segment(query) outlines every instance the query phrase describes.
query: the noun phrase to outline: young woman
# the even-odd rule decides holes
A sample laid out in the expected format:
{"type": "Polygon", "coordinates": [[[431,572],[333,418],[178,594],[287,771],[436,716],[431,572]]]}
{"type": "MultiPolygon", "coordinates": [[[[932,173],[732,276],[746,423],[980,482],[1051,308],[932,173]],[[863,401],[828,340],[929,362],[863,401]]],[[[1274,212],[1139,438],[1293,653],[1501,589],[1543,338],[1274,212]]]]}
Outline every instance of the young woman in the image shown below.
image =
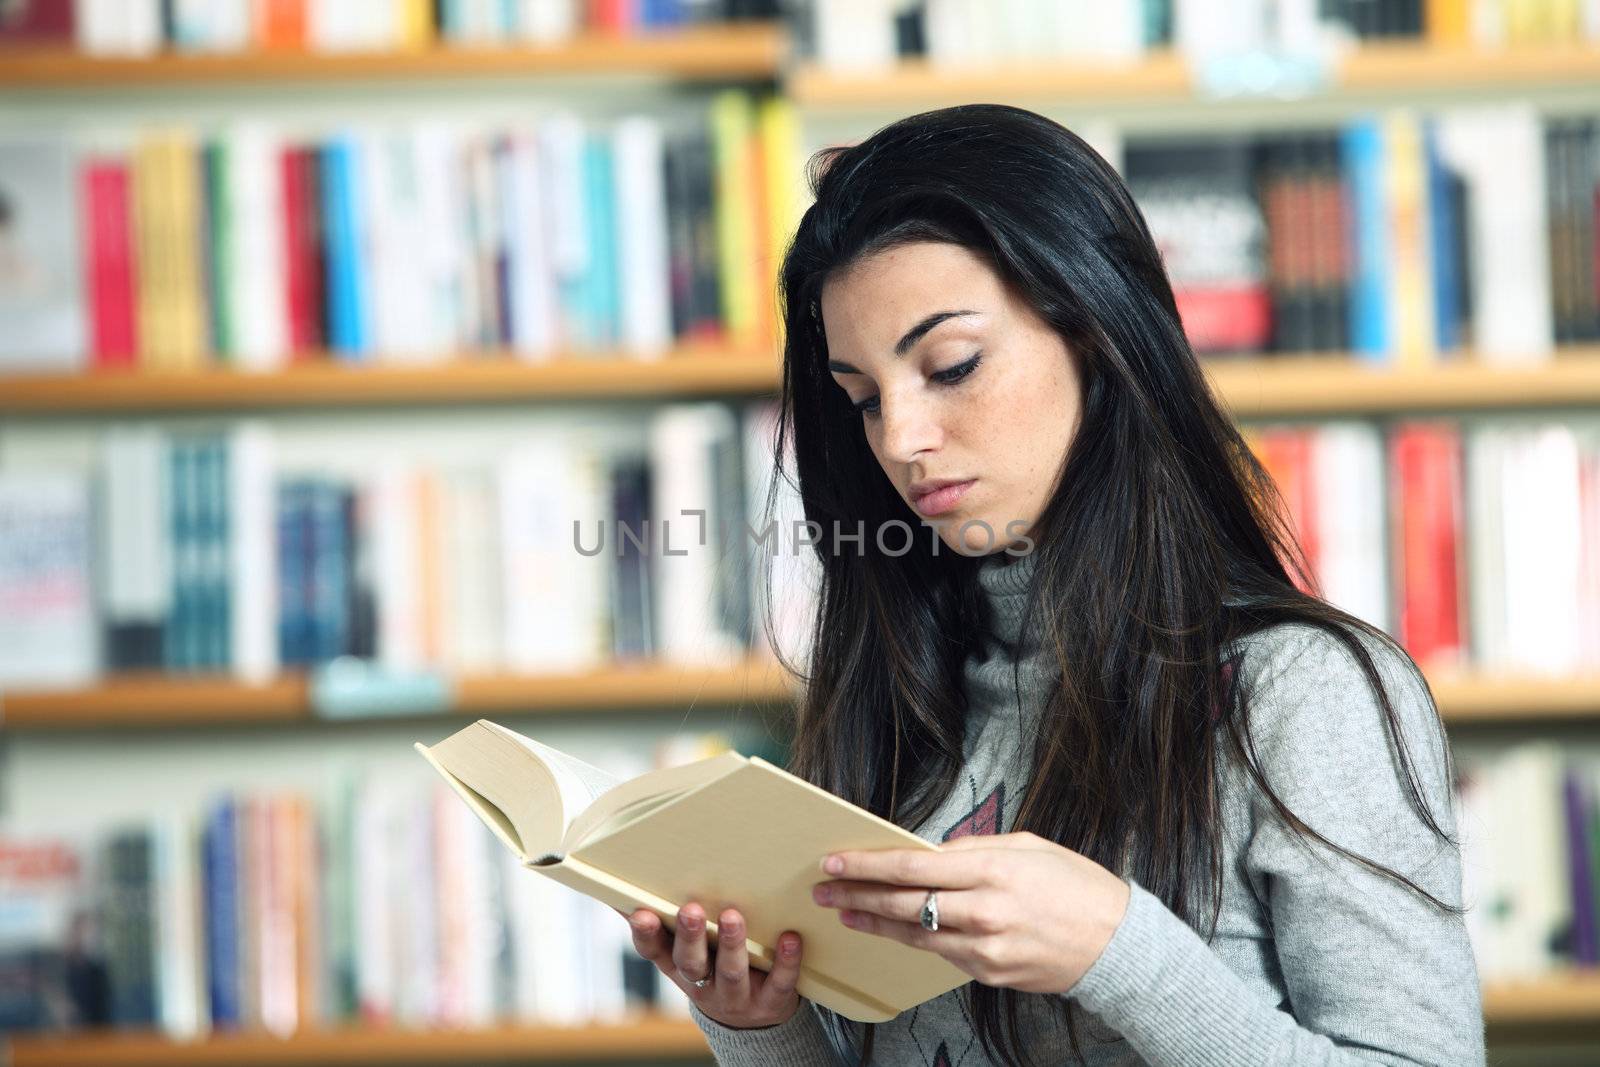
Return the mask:
{"type": "Polygon", "coordinates": [[[848,1021],[795,994],[801,950],[783,951],[770,972],[749,968],[737,908],[720,912],[720,943],[709,947],[698,902],[679,910],[675,939],[647,909],[631,915],[636,948],[683,990],[722,1065],[1184,1064],[1483,1064],[1480,988],[1462,916],[1451,757],[1430,691],[1411,659],[1381,630],[1297,589],[1307,574],[1268,477],[1212,394],[1183,332],[1163,262],[1117,173],[1067,128],[1022,109],[977,104],[912,116],[813,161],[814,197],[782,265],[781,292],[786,333],[780,448],[790,432],[805,515],[821,527],[821,594],[790,768],[797,774],[942,846],[940,851],[847,852],[819,878],[815,897],[854,929],[935,951],[975,981],[873,1027],[848,1021]]]}

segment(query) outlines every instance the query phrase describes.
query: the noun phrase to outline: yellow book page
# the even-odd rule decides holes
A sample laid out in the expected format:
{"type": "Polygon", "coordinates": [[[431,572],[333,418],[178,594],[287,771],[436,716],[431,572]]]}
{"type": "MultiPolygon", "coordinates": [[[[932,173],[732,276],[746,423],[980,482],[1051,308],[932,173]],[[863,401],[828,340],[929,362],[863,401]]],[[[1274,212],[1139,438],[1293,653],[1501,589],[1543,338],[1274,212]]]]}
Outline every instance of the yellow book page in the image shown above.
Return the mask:
{"type": "Polygon", "coordinates": [[[745,766],[602,838],[575,848],[573,857],[672,905],[662,920],[673,924],[677,906],[695,899],[713,919],[728,905],[741,910],[751,940],[771,947],[784,930],[795,929],[803,938],[802,966],[862,991],[869,998],[901,1011],[965,983],[971,977],[937,954],[842,926],[835,910],[813,903],[811,886],[828,878],[819,867],[824,854],[841,849],[913,849],[938,852],[937,846],[755,756],[745,766]]]}

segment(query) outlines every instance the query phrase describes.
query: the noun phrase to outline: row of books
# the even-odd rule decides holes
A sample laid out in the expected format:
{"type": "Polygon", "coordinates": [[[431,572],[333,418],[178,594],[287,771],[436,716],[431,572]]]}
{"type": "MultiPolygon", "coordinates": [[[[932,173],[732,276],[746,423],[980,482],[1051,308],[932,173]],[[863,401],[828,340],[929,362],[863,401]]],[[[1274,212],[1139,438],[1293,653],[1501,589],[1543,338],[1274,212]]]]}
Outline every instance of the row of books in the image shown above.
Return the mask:
{"type": "MultiPolygon", "coordinates": [[[[834,69],[884,68],[912,56],[940,66],[997,65],[1020,59],[1070,58],[1128,62],[1158,49],[1175,48],[1193,61],[1239,62],[1251,56],[1283,56],[1325,68],[1353,41],[1407,39],[1443,46],[1495,47],[1600,40],[1600,13],[1580,0],[1262,0],[1221,4],[1208,0],[1108,0],[1093,4],[1061,3],[1056,0],[933,0],[912,4],[861,3],[856,0],[809,0],[808,41],[819,63],[834,69]]],[[[1259,80],[1268,69],[1257,62],[1251,74],[1259,80]]]]}
{"type": "Polygon", "coordinates": [[[1590,970],[1600,965],[1600,825],[1600,760],[1549,739],[1518,742],[1481,759],[1458,761],[1457,820],[1462,847],[1463,892],[1467,926],[1483,980],[1520,980],[1570,968],[1590,970]]]}
{"type": "MultiPolygon", "coordinates": [[[[0,944],[0,1030],[14,1032],[108,1026],[159,1030],[179,1038],[212,1031],[259,1030],[280,1034],[351,1023],[375,1027],[479,1027],[508,1022],[571,1025],[620,1021],[635,1010],[686,1015],[687,999],[634,951],[623,919],[601,904],[527,871],[447,786],[391,773],[344,773],[320,792],[237,790],[212,798],[194,813],[124,818],[86,831],[0,830],[0,892],[7,903],[6,938],[0,944]]],[[[1600,966],[1600,762],[1542,739],[1519,743],[1488,757],[1459,762],[1454,800],[1468,932],[1483,981],[1508,981],[1600,966]]],[[[596,759],[602,770],[621,778],[718,754],[731,747],[728,735],[680,733],[647,755],[618,748],[596,759]]],[[[782,751],[765,741],[762,757],[782,763],[782,751]]]]}
{"type": "Polygon", "coordinates": [[[10,207],[14,240],[0,271],[0,308],[11,325],[0,337],[0,366],[18,369],[108,367],[183,370],[218,362],[259,371],[310,358],[436,360],[479,349],[540,361],[557,353],[616,352],[652,359],[683,343],[745,345],[773,335],[774,253],[798,219],[801,192],[795,119],[788,103],[729,90],[715,95],[703,113],[675,122],[635,115],[602,126],[562,112],[513,128],[463,130],[445,122],[349,129],[311,140],[246,123],[205,135],[191,129],[147,131],[126,145],[39,138],[0,141],[0,198],[10,207]]]}
{"type": "Polygon", "coordinates": [[[1391,632],[1423,668],[1444,673],[1468,666],[1486,673],[1562,676],[1600,672],[1600,422],[1585,418],[1571,421],[1512,419],[1464,423],[1442,419],[1399,423],[1383,434],[1371,423],[1340,421],[1307,426],[1273,425],[1247,429],[1247,438],[1278,486],[1285,513],[1310,565],[1313,588],[1331,602],[1391,632]]]}
{"type": "Polygon", "coordinates": [[[436,46],[526,43],[542,45],[562,42],[583,31],[633,35],[698,24],[777,16],[776,0],[361,0],[11,0],[0,23],[0,46],[75,48],[89,54],[148,55],[167,50],[185,53],[294,50],[323,52],[402,51],[436,46]]]}
{"type": "MultiPolygon", "coordinates": [[[[190,1037],[210,1031],[263,1030],[280,1035],[338,1025],[450,1028],[507,1022],[579,1026],[645,1011],[688,1016],[688,999],[633,949],[627,923],[614,910],[519,866],[518,860],[444,783],[389,771],[345,772],[317,791],[238,789],[209,799],[198,809],[52,832],[38,828],[0,832],[0,896],[7,902],[7,936],[0,944],[0,1032],[112,1026],[190,1037]]],[[[621,779],[715,755],[733,747],[729,733],[681,731],[647,748],[609,744],[594,764],[621,779]]],[[[781,746],[759,737],[742,743],[739,751],[781,761],[781,746]]]]}
{"type": "Polygon", "coordinates": [[[1355,119],[1338,128],[1258,135],[1179,137],[1124,146],[1122,170],[1163,254],[1187,332],[1198,350],[1211,353],[1348,352],[1375,364],[1420,365],[1467,355],[1495,362],[1531,362],[1550,358],[1553,346],[1600,339],[1600,306],[1595,293],[1596,125],[1591,117],[1541,117],[1530,105],[1492,104],[1444,109],[1431,115],[1401,108],[1355,119]]]}
{"type": "MultiPolygon", "coordinates": [[[[773,650],[762,619],[770,609],[778,651],[797,654],[806,638],[817,578],[794,485],[781,480],[768,498],[776,402],[763,399],[738,409],[716,402],[663,405],[651,418],[642,447],[606,447],[583,435],[533,428],[490,457],[435,464],[400,456],[354,470],[279,469],[271,430],[248,420],[218,432],[170,432],[150,424],[109,427],[97,470],[11,471],[0,482],[0,679],[12,685],[81,685],[109,672],[146,668],[268,679],[282,670],[364,660],[393,675],[563,672],[643,660],[726,665],[773,650]]],[[[1386,428],[1360,420],[1254,426],[1246,434],[1274,479],[1310,570],[1307,588],[1393,634],[1426,669],[1565,677],[1600,670],[1600,425],[1591,419],[1411,420],[1386,428]]]]}
{"type": "MultiPolygon", "coordinates": [[[[0,142],[0,193],[13,215],[0,307],[14,327],[0,336],[0,369],[111,367],[186,369],[218,362],[262,370],[305,359],[436,361],[487,350],[539,361],[559,352],[623,351],[654,359],[678,343],[769,345],[775,336],[775,268],[805,202],[796,119],[789,103],[725,92],[714,98],[704,124],[632,117],[600,129],[564,113],[520,129],[462,131],[444,124],[348,131],[312,143],[241,125],[202,139],[192,131],[148,134],[127,152],[52,139],[0,142]]],[[[1160,247],[1191,342],[1204,354],[1351,353],[1370,363],[1412,365],[1468,357],[1503,363],[1548,360],[1556,347],[1600,341],[1597,128],[1593,116],[1544,116],[1524,105],[1454,107],[1429,116],[1401,109],[1354,120],[1334,130],[1108,143],[1160,247]]]]}
{"type": "Polygon", "coordinates": [[[537,425],[482,460],[436,463],[395,456],[356,470],[279,468],[272,429],[255,421],[179,432],[147,424],[113,425],[104,432],[95,469],[10,472],[0,480],[0,684],[81,685],[107,672],[144,669],[233,675],[248,682],[351,658],[370,661],[393,678],[440,670],[452,675],[578,671],[631,660],[729,666],[774,649],[762,620],[770,607],[779,651],[794,653],[803,639],[817,561],[803,543],[803,517],[793,485],[782,479],[768,500],[777,402],[766,400],[732,406],[710,401],[663,405],[652,413],[639,448],[537,425]]]}

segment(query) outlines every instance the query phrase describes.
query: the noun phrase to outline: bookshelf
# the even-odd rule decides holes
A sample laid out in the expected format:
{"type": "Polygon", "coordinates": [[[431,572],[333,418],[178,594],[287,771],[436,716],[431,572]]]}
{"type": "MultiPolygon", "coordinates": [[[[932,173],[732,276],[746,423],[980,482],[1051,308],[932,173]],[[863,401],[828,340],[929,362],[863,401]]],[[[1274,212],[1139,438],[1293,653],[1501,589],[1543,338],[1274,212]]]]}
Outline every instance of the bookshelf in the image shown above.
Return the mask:
{"type": "MultiPolygon", "coordinates": [[[[91,728],[225,727],[247,723],[316,724],[305,677],[292,675],[260,686],[207,676],[190,679],[154,674],[115,678],[81,689],[20,691],[0,696],[4,724],[11,730],[65,730],[91,728]]],[[[796,692],[776,662],[755,656],[745,664],[731,668],[696,668],[662,664],[622,664],[591,672],[543,676],[489,675],[454,679],[450,714],[473,715],[501,712],[603,711],[719,704],[784,705],[796,692]]],[[[1507,678],[1461,675],[1429,681],[1443,717],[1450,725],[1600,719],[1600,678],[1507,678]]]]}
{"type": "Polygon", "coordinates": [[[185,373],[111,372],[17,376],[0,380],[0,413],[14,415],[99,414],[417,404],[465,404],[533,400],[657,398],[691,395],[755,393],[778,387],[778,360],[764,353],[680,348],[654,361],[602,354],[571,355],[539,363],[524,362],[507,355],[474,354],[435,365],[351,364],[328,358],[299,363],[279,372],[251,373],[220,367],[185,373]]]}
{"type": "MultiPolygon", "coordinates": [[[[263,1034],[221,1035],[193,1041],[176,1041],[157,1034],[131,1032],[59,1037],[40,1036],[11,1039],[8,1063],[13,1067],[267,1067],[295,1064],[419,1064],[451,1061],[531,1063],[645,1056],[694,1061],[710,1058],[703,1037],[692,1021],[647,1016],[625,1024],[576,1027],[507,1026],[466,1031],[432,1031],[357,1028],[300,1034],[285,1039],[263,1034]]],[[[1592,1030],[1600,1016],[1600,974],[1575,973],[1534,981],[1487,985],[1483,991],[1486,1022],[1491,1031],[1543,1027],[1592,1030]]]]}
{"type": "Polygon", "coordinates": [[[552,46],[483,46],[439,45],[406,51],[336,53],[292,50],[200,54],[162,53],[152,57],[93,56],[73,51],[8,50],[0,53],[0,85],[15,89],[119,90],[134,87],[339,82],[403,78],[471,78],[603,74],[646,74],[685,80],[770,79],[776,75],[787,53],[787,35],[779,25],[753,22],[648,33],[608,34],[589,30],[552,46]]]}
{"type": "MultiPolygon", "coordinates": [[[[905,60],[890,68],[858,71],[835,70],[815,64],[798,63],[785,78],[787,91],[800,106],[816,111],[908,109],[979,100],[1102,104],[1109,101],[1153,105],[1197,105],[1202,103],[1193,68],[1183,56],[1171,50],[1157,50],[1130,62],[1057,60],[1007,63],[1004,68],[940,66],[923,60],[905,60]]],[[[1338,97],[1538,89],[1591,86],[1600,73],[1600,48],[1570,44],[1488,50],[1409,43],[1368,41],[1333,63],[1327,86],[1317,95],[1338,97]]]]}
{"type": "MultiPolygon", "coordinates": [[[[848,73],[792,60],[790,35],[780,24],[740,24],[628,37],[588,32],[552,47],[450,45],[383,53],[256,52],[113,58],[58,52],[0,53],[0,82],[16,112],[36,101],[138,99],[198,89],[266,99],[279,85],[326,85],[331,93],[396,83],[485,85],[545,78],[636,76],[694,83],[773,82],[812,119],[915,109],[980,98],[1094,107],[1109,101],[1180,126],[1214,106],[1197,89],[1194,69],[1175,52],[1161,50],[1129,64],[1051,63],[954,70],[909,61],[882,72],[848,73]]],[[[536,364],[503,352],[472,352],[436,365],[349,364],[326,352],[281,371],[249,374],[221,366],[188,373],[99,373],[0,377],[0,418],[44,428],[55,418],[297,412],[312,409],[476,408],[519,403],[657,401],[703,396],[743,397],[777,390],[779,364],[767,348],[732,350],[681,347],[647,362],[618,353],[574,353],[536,364]]],[[[294,1035],[237,1034],[184,1043],[139,1032],[0,1039],[0,1064],[51,1065],[524,1062],[635,1058],[706,1060],[705,1040],[689,1020],[647,1017],[619,1024],[576,1027],[499,1026],[467,1032],[356,1028],[294,1035]]],[[[1230,410],[1243,419],[1600,408],[1599,347],[1562,348],[1551,361],[1500,367],[1465,359],[1407,368],[1366,365],[1343,353],[1207,360],[1207,371],[1230,410]]],[[[62,746],[106,728],[132,732],[177,729],[224,750],[229,726],[263,725],[314,744],[320,733],[307,677],[291,674],[259,686],[224,678],[147,675],[115,678],[81,689],[0,694],[0,721],[22,739],[59,732],[62,746]]],[[[1565,44],[1486,51],[1402,43],[1367,42],[1342,60],[1319,99],[1350,101],[1546,92],[1585,105],[1600,80],[1600,49],[1565,44]]],[[[508,712],[613,711],[787,703],[793,691],[774,663],[754,660],[726,670],[648,663],[559,676],[484,675],[455,679],[450,716],[508,712]]],[[[1453,725],[1591,723],[1600,720],[1600,678],[1504,678],[1465,674],[1432,680],[1445,720],[1453,725]]],[[[1600,973],[1575,973],[1484,988],[1485,1016],[1492,1031],[1600,1031],[1600,973]]]]}
{"type": "Polygon", "coordinates": [[[44,1036],[12,1039],[6,1061],[11,1067],[279,1067],[296,1064],[428,1064],[445,1062],[528,1063],[612,1060],[630,1057],[697,1062],[711,1059],[699,1027],[693,1021],[648,1016],[624,1023],[573,1027],[539,1026],[506,1026],[471,1030],[353,1029],[297,1034],[286,1039],[262,1033],[226,1034],[193,1041],[176,1041],[157,1034],[129,1032],[54,1038],[44,1036]]]}
{"type": "MultiPolygon", "coordinates": [[[[108,727],[228,726],[249,723],[314,724],[308,679],[295,674],[260,685],[207,677],[185,678],[156,673],[115,678],[85,689],[18,692],[0,695],[0,712],[8,729],[62,729],[108,727]]],[[[780,666],[768,658],[754,657],[735,667],[695,667],[664,663],[621,663],[586,672],[532,676],[501,674],[453,679],[451,714],[474,715],[510,711],[582,710],[592,712],[724,704],[776,704],[792,698],[793,692],[780,666]]]]}
{"type": "MultiPolygon", "coordinates": [[[[0,376],[0,415],[42,417],[70,414],[116,414],[489,403],[549,400],[609,400],[774,393],[779,389],[779,360],[758,350],[734,351],[689,348],[649,361],[612,354],[566,356],[541,363],[522,362],[505,355],[471,355],[429,366],[341,363],[331,358],[297,364],[278,372],[248,373],[221,366],[193,372],[102,372],[0,376]]],[[[1520,365],[1493,365],[1464,357],[1423,366],[1395,367],[1364,363],[1339,353],[1206,360],[1207,371],[1234,412],[1241,417],[1523,409],[1600,404],[1600,347],[1564,348],[1551,360],[1520,365]]]]}

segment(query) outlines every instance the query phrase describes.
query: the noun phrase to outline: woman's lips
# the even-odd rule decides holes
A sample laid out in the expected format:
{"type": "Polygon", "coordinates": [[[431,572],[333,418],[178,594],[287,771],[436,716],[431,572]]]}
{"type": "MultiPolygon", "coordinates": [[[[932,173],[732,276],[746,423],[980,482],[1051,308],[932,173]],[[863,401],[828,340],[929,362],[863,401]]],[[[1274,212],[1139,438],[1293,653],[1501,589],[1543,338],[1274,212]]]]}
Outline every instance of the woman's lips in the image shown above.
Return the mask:
{"type": "Polygon", "coordinates": [[[914,499],[914,506],[922,515],[932,517],[954,508],[971,486],[976,483],[974,479],[937,489],[925,495],[914,499]]]}

